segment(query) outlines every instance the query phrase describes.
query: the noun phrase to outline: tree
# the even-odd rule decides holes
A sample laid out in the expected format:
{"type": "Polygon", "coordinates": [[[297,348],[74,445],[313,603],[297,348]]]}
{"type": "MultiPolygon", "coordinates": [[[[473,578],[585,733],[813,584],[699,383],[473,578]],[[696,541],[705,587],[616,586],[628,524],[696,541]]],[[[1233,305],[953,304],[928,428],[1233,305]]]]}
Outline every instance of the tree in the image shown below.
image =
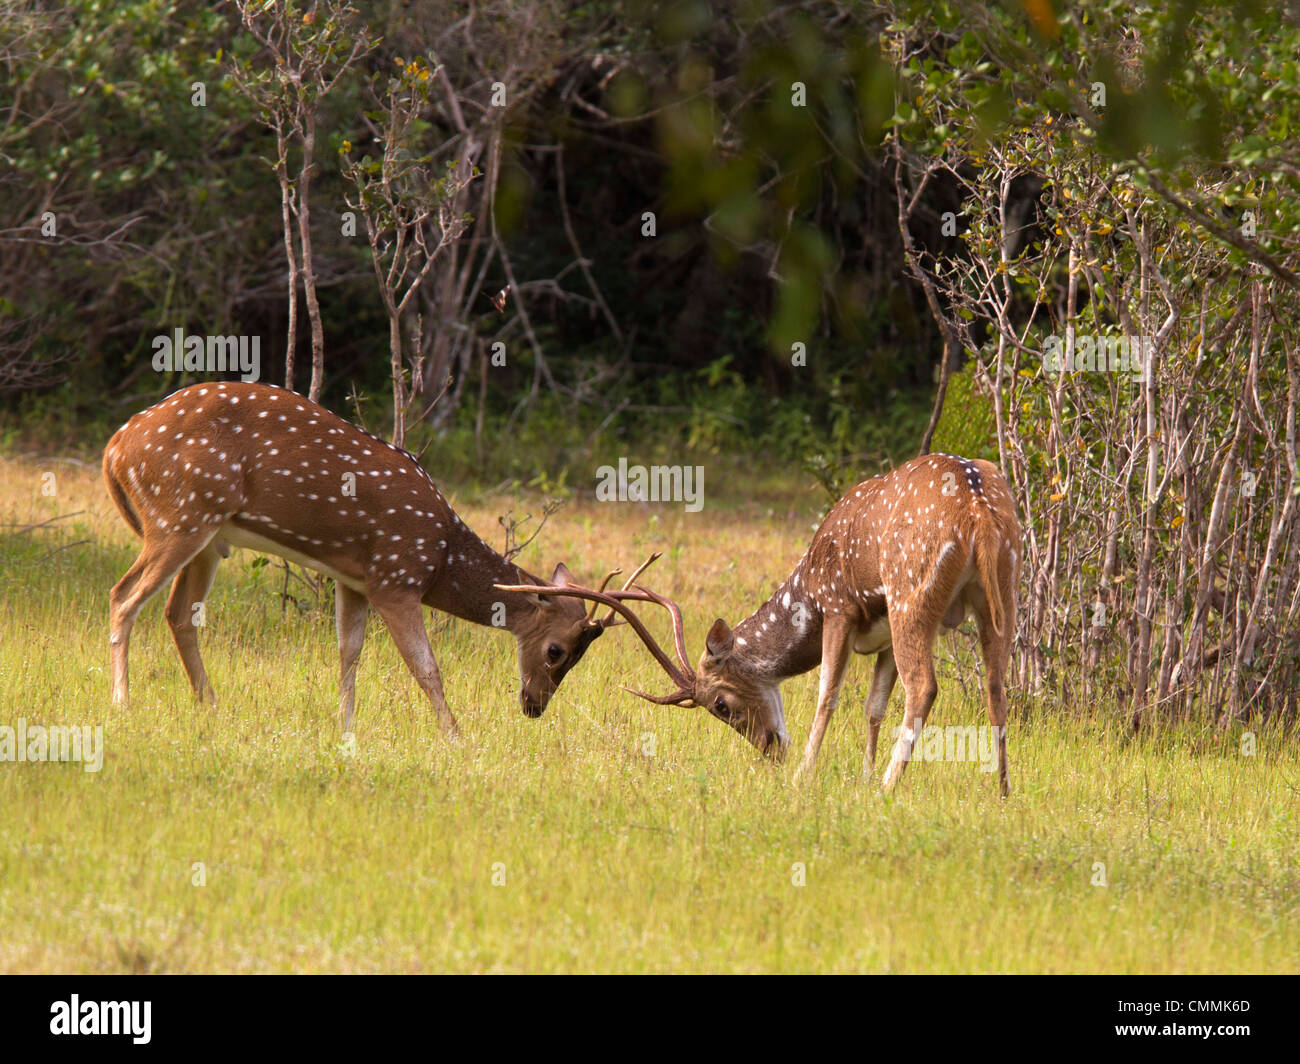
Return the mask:
{"type": "MultiPolygon", "coordinates": [[[[1222,721],[1294,711],[1300,672],[1300,472],[1294,428],[1300,403],[1300,326],[1292,291],[1300,266],[1300,178],[1285,100],[1295,98],[1300,30],[1282,12],[1246,4],[1151,10],[1102,1],[1067,19],[1030,22],[1009,11],[956,4],[899,4],[891,27],[901,93],[893,120],[905,182],[917,187],[938,170],[961,192],[959,253],[936,245],[908,251],[939,293],[934,312],[974,360],[974,384],[992,407],[995,453],[1014,483],[1027,527],[1024,548],[1027,601],[1021,620],[1021,682],[1035,691],[1055,687],[1063,700],[1113,695],[1137,725],[1146,715],[1204,709],[1222,721]],[[1028,177],[1042,191],[1038,214],[1027,229],[1013,220],[1012,189],[1028,177]]],[[[990,441],[968,438],[962,450],[983,449],[990,441]]]]}
{"type": "Polygon", "coordinates": [[[257,66],[250,55],[232,57],[230,72],[239,90],[257,103],[261,121],[275,136],[276,156],[271,162],[281,192],[281,221],[288,272],[288,315],[285,386],[293,390],[297,331],[297,286],[301,280],[310,323],[312,348],[312,367],[308,398],[318,402],[324,378],[324,344],[311,231],[310,194],[315,155],[319,107],[347,71],[377,45],[347,0],[315,0],[303,6],[288,0],[229,0],[237,7],[243,24],[273,66],[257,66]],[[297,149],[298,165],[292,168],[289,155],[297,149]],[[298,243],[295,250],[294,218],[298,243]]]}
{"type": "MultiPolygon", "coordinates": [[[[408,360],[403,323],[440,254],[462,234],[471,219],[456,209],[461,192],[477,175],[476,169],[458,160],[448,160],[440,177],[434,155],[419,148],[428,125],[419,118],[428,106],[430,85],[440,72],[419,58],[400,63],[398,75],[387,78],[382,112],[374,112],[380,121],[375,140],[383,149],[378,159],[367,154],[352,160],[350,142],[343,143],[344,175],[355,189],[347,204],[364,217],[373,268],[388,321],[394,416],[393,444],[404,447],[409,401],[414,389],[407,386],[408,360]]],[[[418,320],[413,331],[411,381],[422,380],[419,338],[424,332],[418,320]]]]}

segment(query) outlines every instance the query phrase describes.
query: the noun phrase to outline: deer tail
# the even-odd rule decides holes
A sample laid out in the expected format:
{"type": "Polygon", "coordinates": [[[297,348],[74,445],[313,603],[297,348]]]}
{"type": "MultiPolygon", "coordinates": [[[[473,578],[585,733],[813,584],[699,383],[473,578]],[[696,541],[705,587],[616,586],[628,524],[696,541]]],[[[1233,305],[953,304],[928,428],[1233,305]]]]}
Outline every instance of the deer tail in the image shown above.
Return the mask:
{"type": "Polygon", "coordinates": [[[1003,635],[1006,618],[998,575],[999,547],[999,536],[996,524],[991,515],[984,513],[976,525],[974,541],[976,565],[989,610],[990,620],[995,633],[999,636],[1003,635]]]}
{"type": "Polygon", "coordinates": [[[143,529],[139,518],[132,507],[126,494],[120,482],[111,468],[111,462],[106,454],[103,466],[103,473],[108,492],[112,500],[126,522],[137,536],[143,536],[143,529]]]}

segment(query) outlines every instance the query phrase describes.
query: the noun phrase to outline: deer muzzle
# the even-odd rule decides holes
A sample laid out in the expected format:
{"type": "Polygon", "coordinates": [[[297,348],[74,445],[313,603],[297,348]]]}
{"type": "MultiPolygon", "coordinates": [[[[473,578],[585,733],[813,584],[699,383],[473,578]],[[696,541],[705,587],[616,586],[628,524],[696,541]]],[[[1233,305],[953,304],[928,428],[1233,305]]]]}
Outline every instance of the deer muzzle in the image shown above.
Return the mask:
{"type": "Polygon", "coordinates": [[[764,737],[759,747],[764,756],[779,764],[783,761],[790,746],[790,737],[784,730],[776,731],[769,730],[764,737]]]}

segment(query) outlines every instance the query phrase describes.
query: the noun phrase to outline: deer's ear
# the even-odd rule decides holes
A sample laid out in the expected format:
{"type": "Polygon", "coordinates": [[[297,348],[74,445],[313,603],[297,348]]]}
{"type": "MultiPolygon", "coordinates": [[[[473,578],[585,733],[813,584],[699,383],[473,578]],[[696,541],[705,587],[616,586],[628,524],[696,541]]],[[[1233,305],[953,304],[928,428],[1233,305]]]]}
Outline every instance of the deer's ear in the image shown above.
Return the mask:
{"type": "Polygon", "coordinates": [[[706,650],[712,657],[717,658],[723,657],[731,651],[734,645],[734,636],[732,631],[725,621],[719,617],[714,623],[706,637],[706,650]]]}
{"type": "Polygon", "coordinates": [[[554,571],[551,579],[551,583],[558,586],[569,586],[577,583],[575,579],[565,564],[561,562],[557,564],[554,571]]]}

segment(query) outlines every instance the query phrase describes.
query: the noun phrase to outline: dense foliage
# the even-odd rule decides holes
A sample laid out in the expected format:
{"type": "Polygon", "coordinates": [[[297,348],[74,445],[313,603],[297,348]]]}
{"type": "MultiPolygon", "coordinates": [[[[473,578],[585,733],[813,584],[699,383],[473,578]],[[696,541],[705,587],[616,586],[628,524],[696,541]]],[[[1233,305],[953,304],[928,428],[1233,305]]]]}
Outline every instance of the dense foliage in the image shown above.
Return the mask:
{"type": "Polygon", "coordinates": [[[802,5],[488,0],[487,4],[201,3],[190,0],[19,0],[0,11],[0,383],[21,432],[65,435],[70,422],[106,423],[183,382],[153,369],[153,339],[171,333],[260,336],[264,378],[283,382],[287,353],[336,408],[360,391],[359,411],[397,437],[436,435],[445,461],[477,473],[564,479],[575,460],[631,446],[779,454],[835,491],[882,459],[933,444],[998,459],[1015,484],[1027,532],[1019,682],[1068,697],[1103,687],[1131,706],[1291,713],[1300,670],[1296,290],[1300,286],[1297,19],[1288,7],[1250,2],[1144,6],[1094,0],[1055,15],[1052,4],[826,0],[802,5]],[[1110,361],[1141,351],[1142,373],[1110,361]],[[940,403],[922,433],[936,378],[940,403]]]}

